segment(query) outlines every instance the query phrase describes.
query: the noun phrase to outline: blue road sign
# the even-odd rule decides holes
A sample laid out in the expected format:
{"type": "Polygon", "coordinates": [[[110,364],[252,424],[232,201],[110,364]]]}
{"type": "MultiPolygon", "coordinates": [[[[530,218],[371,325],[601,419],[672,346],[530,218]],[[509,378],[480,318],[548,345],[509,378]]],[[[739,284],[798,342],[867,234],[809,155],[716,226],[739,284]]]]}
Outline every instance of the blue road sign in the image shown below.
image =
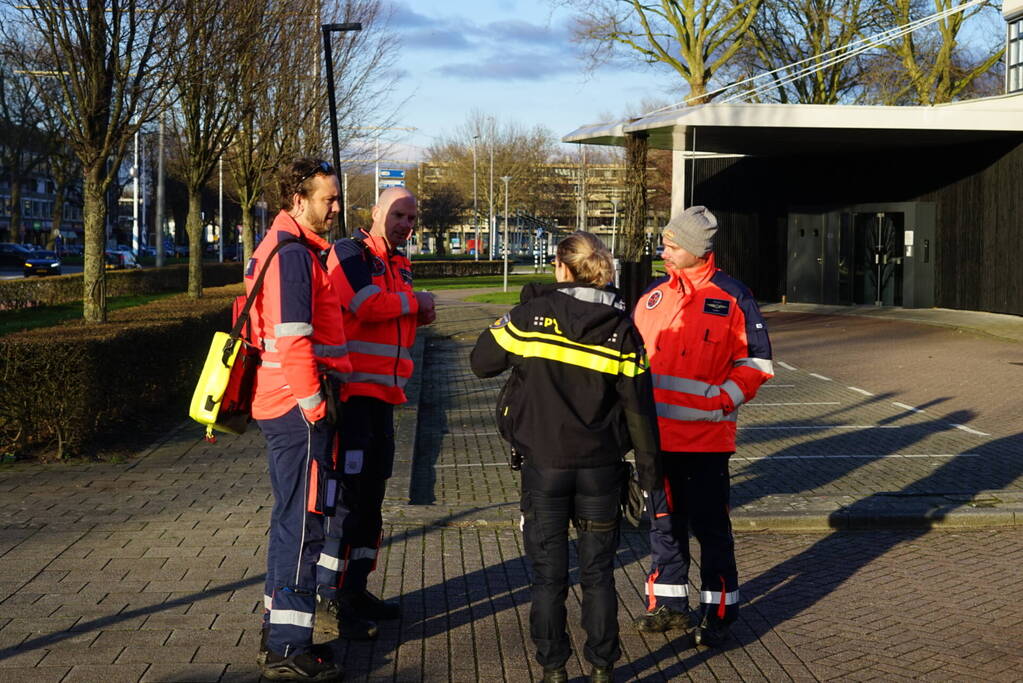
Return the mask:
{"type": "Polygon", "coordinates": [[[379,174],[379,178],[405,178],[405,171],[400,169],[380,169],[379,174]]]}

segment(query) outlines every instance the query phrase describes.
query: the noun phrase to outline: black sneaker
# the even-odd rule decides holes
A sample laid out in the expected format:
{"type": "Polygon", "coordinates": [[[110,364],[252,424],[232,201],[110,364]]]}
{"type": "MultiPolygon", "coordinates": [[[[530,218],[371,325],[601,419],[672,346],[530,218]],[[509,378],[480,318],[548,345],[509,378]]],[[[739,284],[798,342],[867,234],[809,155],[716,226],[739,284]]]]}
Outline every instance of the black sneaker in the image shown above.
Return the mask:
{"type": "Polygon", "coordinates": [[[340,680],[343,672],[340,665],[334,663],[325,651],[321,648],[296,654],[286,657],[273,652],[268,652],[265,661],[261,666],[261,675],[268,680],[276,680],[295,681],[311,683],[329,683],[340,680]]]}
{"type": "Polygon", "coordinates": [[[394,620],[400,618],[401,612],[399,604],[395,601],[383,601],[366,590],[350,592],[343,592],[339,594],[342,612],[345,616],[356,615],[361,618],[377,621],[384,620],[394,620]]]}
{"type": "Polygon", "coordinates": [[[568,679],[567,672],[564,667],[553,669],[544,669],[542,683],[567,683],[568,679]]]}
{"type": "Polygon", "coordinates": [[[592,683],[610,683],[614,680],[613,675],[613,666],[594,666],[589,676],[588,680],[592,683]]]}
{"type": "Polygon", "coordinates": [[[372,640],[378,636],[379,630],[375,622],[348,613],[337,600],[318,600],[314,624],[317,631],[336,637],[340,637],[351,640],[372,640]]]}
{"type": "Polygon", "coordinates": [[[705,620],[696,629],[693,636],[695,644],[707,647],[717,648],[724,644],[730,637],[730,632],[729,627],[721,624],[710,624],[705,620]]]}
{"type": "Polygon", "coordinates": [[[679,611],[665,605],[660,606],[649,611],[635,619],[634,624],[638,631],[653,633],[661,633],[671,630],[683,630],[691,628],[695,625],[691,610],[679,611]]]}

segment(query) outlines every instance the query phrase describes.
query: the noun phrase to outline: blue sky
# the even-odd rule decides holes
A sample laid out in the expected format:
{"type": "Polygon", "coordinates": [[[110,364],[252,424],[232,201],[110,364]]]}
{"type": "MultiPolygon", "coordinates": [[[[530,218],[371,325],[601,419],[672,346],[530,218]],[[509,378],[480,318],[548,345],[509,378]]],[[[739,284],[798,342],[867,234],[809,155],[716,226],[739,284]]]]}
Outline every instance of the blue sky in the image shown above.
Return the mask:
{"type": "Polygon", "coordinates": [[[514,121],[527,126],[546,125],[559,138],[582,124],[601,120],[601,114],[620,114],[628,108],[637,108],[644,99],[679,100],[678,77],[646,66],[606,66],[588,73],[578,47],[570,42],[570,13],[541,0],[392,0],[394,12],[390,28],[402,45],[396,65],[404,74],[400,91],[415,94],[398,116],[396,125],[417,127],[415,133],[392,133],[396,142],[425,148],[435,139],[453,132],[475,108],[501,122],[514,121]]]}

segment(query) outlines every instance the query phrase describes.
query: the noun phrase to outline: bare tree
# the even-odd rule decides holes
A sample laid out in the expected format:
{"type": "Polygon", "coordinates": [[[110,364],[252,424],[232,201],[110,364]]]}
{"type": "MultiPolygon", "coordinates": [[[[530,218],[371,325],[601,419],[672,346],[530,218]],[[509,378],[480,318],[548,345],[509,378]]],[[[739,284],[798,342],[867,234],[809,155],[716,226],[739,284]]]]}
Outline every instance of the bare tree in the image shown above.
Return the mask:
{"type": "Polygon", "coordinates": [[[620,54],[622,48],[628,55],[645,63],[667,65],[689,85],[689,104],[710,102],[709,84],[714,77],[734,56],[741,47],[763,1],[761,0],[552,0],[576,11],[574,34],[575,40],[588,47],[588,57],[593,66],[620,54]]]}
{"type": "Polygon", "coordinates": [[[175,28],[179,16],[170,14],[175,7],[173,0],[84,0],[79,3],[37,3],[29,6],[9,0],[3,30],[8,43],[39,45],[23,62],[37,80],[55,78],[56,88],[41,88],[45,105],[58,113],[67,131],[67,141],[83,165],[84,181],[85,264],[83,274],[83,316],[89,324],[106,321],[104,247],[107,212],[105,196],[135,133],[164,106],[168,95],[168,81],[161,67],[165,48],[176,43],[175,28]]]}
{"type": "MultiPolygon", "coordinates": [[[[890,87],[877,93],[877,99],[926,105],[948,102],[969,94],[985,94],[986,78],[1002,58],[1004,51],[1004,33],[998,32],[987,39],[975,38],[964,42],[964,30],[970,23],[979,23],[986,17],[998,17],[999,2],[986,2],[945,16],[932,25],[908,34],[887,46],[888,53],[902,66],[903,77],[888,81],[890,87]]],[[[881,21],[890,26],[903,25],[931,14],[944,12],[967,4],[968,0],[878,0],[882,11],[881,21]]],[[[873,63],[883,69],[887,62],[882,58],[876,58],[873,63]]]]}
{"type": "Polygon", "coordinates": [[[436,240],[436,255],[443,257],[445,253],[447,232],[457,224],[466,205],[466,199],[459,189],[449,182],[444,182],[431,188],[429,194],[423,197],[420,202],[419,224],[425,229],[433,232],[436,240]]]}
{"type": "Polygon", "coordinates": [[[41,167],[46,158],[48,139],[40,127],[45,110],[34,82],[23,70],[12,68],[12,63],[6,60],[0,65],[0,133],[4,142],[0,146],[0,165],[8,175],[10,191],[9,201],[11,212],[9,230],[12,241],[25,241],[22,213],[21,191],[24,184],[31,179],[31,174],[41,167]]]}

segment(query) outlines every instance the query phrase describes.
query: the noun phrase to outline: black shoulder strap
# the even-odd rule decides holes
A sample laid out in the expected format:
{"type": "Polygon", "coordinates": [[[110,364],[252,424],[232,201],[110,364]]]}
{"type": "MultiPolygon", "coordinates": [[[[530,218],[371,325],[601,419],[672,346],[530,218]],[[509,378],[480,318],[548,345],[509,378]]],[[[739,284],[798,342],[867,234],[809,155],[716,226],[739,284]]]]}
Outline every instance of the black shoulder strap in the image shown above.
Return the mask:
{"type": "Polygon", "coordinates": [[[241,331],[248,319],[250,309],[261,290],[266,273],[271,262],[276,254],[285,246],[292,243],[297,243],[301,244],[311,251],[315,257],[317,252],[302,239],[293,237],[281,240],[271,251],[267,257],[266,261],[263,265],[251,291],[247,297],[246,302],[235,323],[230,333],[231,341],[237,340],[241,335],[241,331]]]}

